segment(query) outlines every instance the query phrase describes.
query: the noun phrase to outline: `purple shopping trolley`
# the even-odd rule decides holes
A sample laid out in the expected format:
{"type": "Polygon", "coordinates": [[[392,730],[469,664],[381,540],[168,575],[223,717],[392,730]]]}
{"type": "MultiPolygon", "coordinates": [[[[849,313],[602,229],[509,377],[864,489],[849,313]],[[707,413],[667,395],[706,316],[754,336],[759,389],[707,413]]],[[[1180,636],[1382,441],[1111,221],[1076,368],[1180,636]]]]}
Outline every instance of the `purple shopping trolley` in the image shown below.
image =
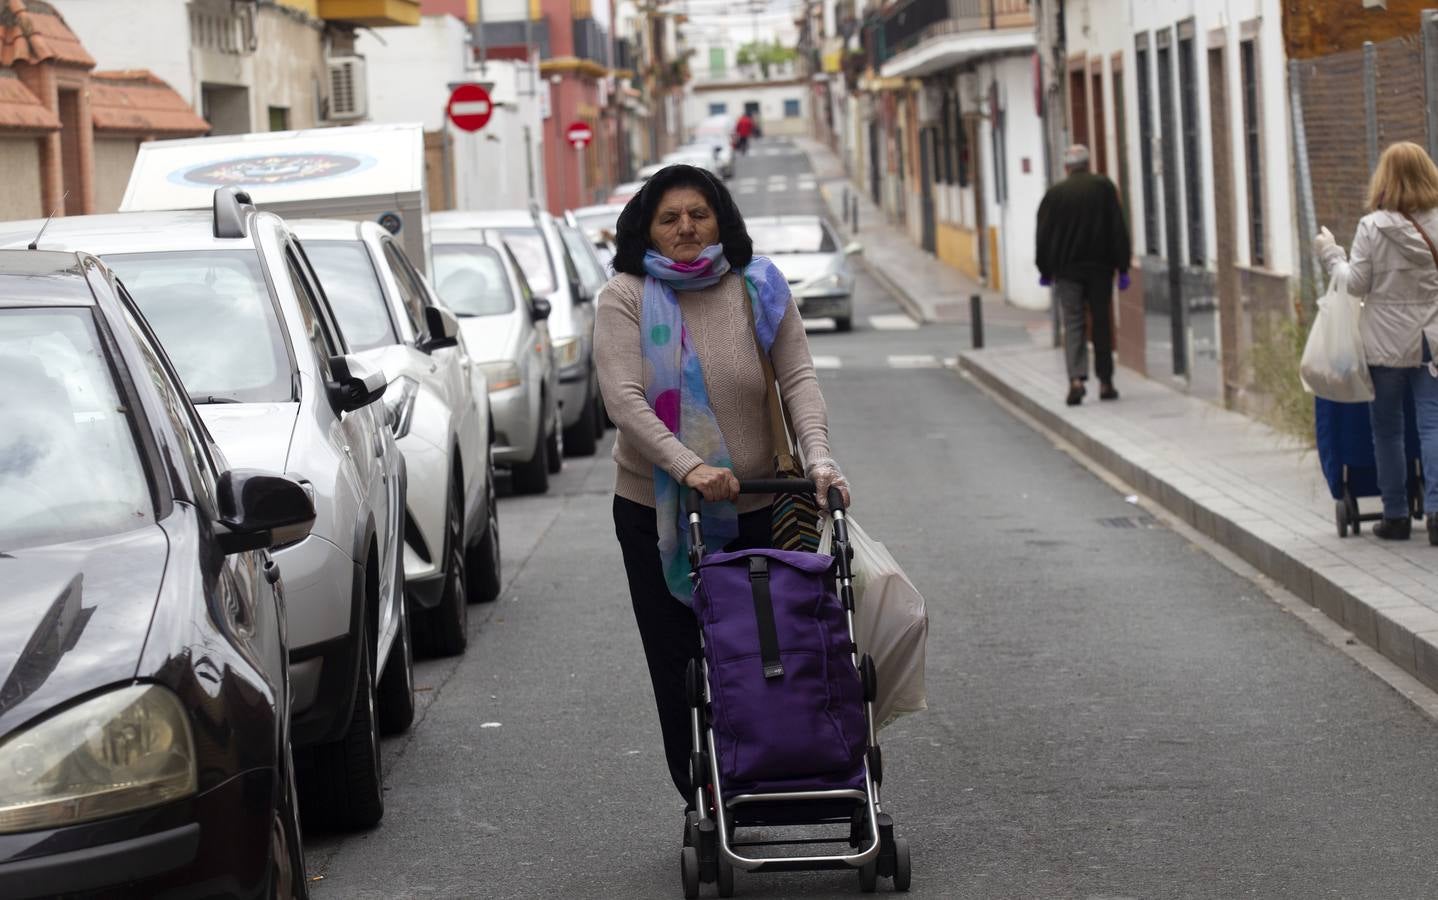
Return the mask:
{"type": "MultiPolygon", "coordinates": [[[[691,708],[693,811],[687,813],[680,867],[686,899],[698,896],[701,883],[715,882],[720,897],[732,896],[735,868],[751,872],[839,869],[857,869],[862,890],[874,891],[879,877],[892,878],[895,890],[909,890],[910,850],[879,803],[883,764],[871,715],[877,680],[873,662],[853,641],[853,593],[846,521],[839,492],[831,489],[829,500],[834,520],[833,555],[768,549],[705,553],[699,492],[689,491],[687,503],[695,612],[700,624],[703,655],[690,663],[686,687],[691,708]],[[795,827],[826,829],[828,834],[788,840],[738,840],[735,829],[795,827]],[[834,844],[838,852],[814,854],[807,845],[834,844]]],[[[771,479],[741,482],[741,493],[813,493],[814,483],[803,479],[771,479]]]]}

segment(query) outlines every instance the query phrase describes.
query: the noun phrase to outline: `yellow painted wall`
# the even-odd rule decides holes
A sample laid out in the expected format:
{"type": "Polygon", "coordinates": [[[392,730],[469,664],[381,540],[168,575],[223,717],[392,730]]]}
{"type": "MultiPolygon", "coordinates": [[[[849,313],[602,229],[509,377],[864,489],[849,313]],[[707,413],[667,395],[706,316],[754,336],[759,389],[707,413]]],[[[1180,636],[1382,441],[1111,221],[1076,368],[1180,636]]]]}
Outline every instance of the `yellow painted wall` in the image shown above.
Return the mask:
{"type": "Polygon", "coordinates": [[[318,5],[317,0],[277,0],[280,4],[303,12],[313,17],[318,17],[318,5]]]}
{"type": "Polygon", "coordinates": [[[936,238],[937,254],[940,260],[952,266],[975,281],[980,280],[975,231],[969,229],[938,222],[936,226],[936,238]]]}

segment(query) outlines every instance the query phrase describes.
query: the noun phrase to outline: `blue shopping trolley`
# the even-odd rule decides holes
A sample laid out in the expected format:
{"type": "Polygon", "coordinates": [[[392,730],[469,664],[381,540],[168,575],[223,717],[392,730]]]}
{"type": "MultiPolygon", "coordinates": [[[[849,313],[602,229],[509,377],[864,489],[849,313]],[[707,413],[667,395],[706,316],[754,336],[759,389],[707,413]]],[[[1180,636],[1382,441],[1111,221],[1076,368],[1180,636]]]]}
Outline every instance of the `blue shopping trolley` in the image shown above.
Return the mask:
{"type": "MultiPolygon", "coordinates": [[[[1315,428],[1316,444],[1321,467],[1335,503],[1335,520],[1339,537],[1360,533],[1361,522],[1381,520],[1382,512],[1361,513],[1358,502],[1360,498],[1379,496],[1375,459],[1368,403],[1341,403],[1315,398],[1315,428]]],[[[1413,396],[1409,392],[1405,398],[1406,444],[1409,477],[1407,486],[1410,512],[1416,520],[1423,516],[1423,475],[1413,396]]]]}

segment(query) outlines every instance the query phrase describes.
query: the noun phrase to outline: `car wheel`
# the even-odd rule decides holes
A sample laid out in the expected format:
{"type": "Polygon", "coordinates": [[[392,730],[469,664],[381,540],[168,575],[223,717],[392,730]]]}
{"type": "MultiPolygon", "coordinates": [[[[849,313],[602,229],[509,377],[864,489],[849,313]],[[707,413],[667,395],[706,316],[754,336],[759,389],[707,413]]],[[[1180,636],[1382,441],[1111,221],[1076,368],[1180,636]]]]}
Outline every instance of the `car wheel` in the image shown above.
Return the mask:
{"type": "Polygon", "coordinates": [[[502,583],[501,550],[498,511],[492,463],[488,469],[486,493],[488,514],[483,536],[469,551],[467,574],[469,581],[468,602],[491,602],[497,599],[501,591],[502,583]]]}
{"type": "Polygon", "coordinates": [[[302,758],[300,777],[302,812],[305,820],[330,829],[355,830],[373,827],[383,818],[384,802],[380,761],[380,739],[377,716],[376,694],[369,637],[362,638],[359,650],[360,660],[353,714],[346,735],[338,741],[313,747],[302,758]]]}
{"type": "Polygon", "coordinates": [[[444,585],[439,604],[431,610],[416,610],[416,636],[422,653],[441,656],[454,656],[464,652],[468,641],[467,630],[468,620],[466,578],[466,549],[464,545],[461,505],[456,489],[451,490],[446,516],[444,585]]]}
{"type": "Polygon", "coordinates": [[[282,900],[308,900],[308,879],[303,850],[303,841],[293,754],[287,742],[283,762],[285,770],[277,806],[271,858],[271,888],[268,896],[282,900]]]}
{"type": "Polygon", "coordinates": [[[556,406],[552,427],[547,440],[548,466],[548,471],[551,475],[561,473],[563,466],[565,440],[560,411],[556,406]]]}
{"type": "Polygon", "coordinates": [[[590,397],[584,402],[584,411],[580,418],[572,427],[564,430],[563,437],[565,450],[572,456],[591,456],[596,452],[598,431],[597,414],[594,398],[590,397]]]}
{"type": "Polygon", "coordinates": [[[385,735],[399,734],[407,730],[413,722],[415,710],[413,663],[412,625],[407,606],[402,600],[400,627],[393,646],[378,688],[378,710],[380,730],[385,735]]]}
{"type": "Polygon", "coordinates": [[[852,320],[851,316],[843,316],[834,318],[836,331],[846,333],[852,331],[852,320]]]}
{"type": "Polygon", "coordinates": [[[515,492],[521,494],[542,494],[548,491],[549,483],[549,444],[541,428],[541,433],[537,436],[534,453],[530,460],[512,467],[512,485],[515,492]]]}

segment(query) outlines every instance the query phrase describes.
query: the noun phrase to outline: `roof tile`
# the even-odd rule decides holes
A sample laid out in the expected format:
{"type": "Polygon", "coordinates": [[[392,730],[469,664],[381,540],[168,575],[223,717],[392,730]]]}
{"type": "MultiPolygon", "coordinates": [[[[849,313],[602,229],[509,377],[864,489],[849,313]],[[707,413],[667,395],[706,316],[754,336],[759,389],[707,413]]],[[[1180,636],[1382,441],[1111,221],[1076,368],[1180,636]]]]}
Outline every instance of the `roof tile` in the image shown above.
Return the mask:
{"type": "Polygon", "coordinates": [[[211,128],[167,83],[148,70],[137,70],[94,72],[91,76],[90,103],[94,127],[98,131],[142,134],[203,135],[211,128]]]}
{"type": "Polygon", "coordinates": [[[0,130],[19,130],[54,131],[60,128],[58,117],[43,105],[12,72],[0,68],[0,130]]]}
{"type": "Polygon", "coordinates": [[[47,61],[93,68],[95,62],[78,38],[65,23],[59,12],[45,0],[0,0],[0,66],[10,66],[17,62],[38,63],[47,61]]]}

